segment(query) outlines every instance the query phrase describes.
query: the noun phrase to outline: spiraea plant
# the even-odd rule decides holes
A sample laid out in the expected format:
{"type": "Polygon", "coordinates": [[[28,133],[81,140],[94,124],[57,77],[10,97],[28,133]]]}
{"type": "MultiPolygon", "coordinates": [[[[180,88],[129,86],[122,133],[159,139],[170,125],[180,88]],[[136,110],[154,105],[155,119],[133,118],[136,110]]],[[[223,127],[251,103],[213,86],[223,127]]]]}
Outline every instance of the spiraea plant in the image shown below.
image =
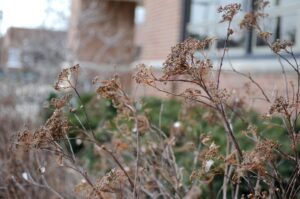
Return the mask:
{"type": "MultiPolygon", "coordinates": [[[[181,198],[300,198],[300,173],[299,146],[300,138],[298,130],[299,120],[300,76],[297,60],[292,50],[292,44],[286,41],[271,41],[271,33],[263,31],[258,22],[265,17],[264,7],[268,5],[266,1],[260,0],[255,3],[255,9],[246,14],[240,23],[240,28],[255,30],[270,49],[282,62],[284,77],[287,90],[277,95],[271,95],[250,75],[234,70],[236,74],[247,78],[252,85],[257,88],[269,109],[268,113],[259,117],[260,123],[254,121],[243,100],[237,100],[229,88],[224,87],[221,80],[223,63],[230,49],[228,45],[231,38],[236,35],[231,26],[234,18],[241,9],[241,4],[230,4],[217,9],[222,15],[221,23],[227,23],[227,35],[218,66],[210,58],[207,50],[217,38],[208,38],[201,40],[190,38],[172,48],[170,53],[163,65],[162,75],[156,76],[149,65],[141,64],[134,76],[135,81],[182,100],[184,104],[180,113],[181,121],[175,123],[169,132],[164,132],[161,127],[163,107],[158,115],[159,125],[153,124],[141,102],[130,97],[123,88],[117,75],[109,80],[94,79],[93,83],[98,86],[96,93],[100,97],[110,100],[117,113],[114,118],[99,127],[111,133],[110,141],[104,142],[99,139],[99,131],[92,128],[90,116],[77,87],[79,65],[61,71],[54,88],[61,93],[63,97],[51,100],[54,110],[52,116],[37,130],[26,129],[19,132],[14,143],[16,150],[48,151],[55,156],[57,165],[70,169],[79,174],[80,178],[74,192],[78,193],[78,197],[95,198],[162,198],[166,199],[181,198]],[[100,165],[97,175],[87,168],[74,151],[71,142],[73,138],[92,147],[100,165]],[[206,128],[212,132],[202,132],[188,140],[184,132],[196,132],[201,124],[200,120],[204,120],[206,128]],[[296,84],[289,84],[284,67],[291,67],[296,76],[296,84]],[[166,84],[178,83],[185,85],[183,90],[175,92],[160,86],[166,84]],[[81,105],[77,108],[72,105],[72,98],[77,98],[81,105]],[[204,112],[201,116],[193,111],[194,107],[200,107],[204,112]],[[68,118],[70,114],[77,120],[78,126],[74,125],[68,118]],[[265,133],[266,131],[282,135],[281,139],[277,136],[273,137],[265,133]],[[71,132],[74,128],[77,136],[71,138],[71,132]],[[225,140],[225,145],[220,144],[221,139],[225,140]],[[80,117],[81,112],[84,117],[80,117]]],[[[66,197],[61,193],[49,188],[57,196],[61,198],[66,197]]]]}

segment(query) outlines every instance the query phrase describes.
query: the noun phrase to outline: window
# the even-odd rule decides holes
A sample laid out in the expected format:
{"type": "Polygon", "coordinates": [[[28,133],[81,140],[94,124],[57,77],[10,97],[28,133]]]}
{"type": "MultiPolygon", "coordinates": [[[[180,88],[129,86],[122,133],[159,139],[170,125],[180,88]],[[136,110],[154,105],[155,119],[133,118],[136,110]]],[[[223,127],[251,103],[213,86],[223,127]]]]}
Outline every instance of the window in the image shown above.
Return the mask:
{"type": "Polygon", "coordinates": [[[21,54],[21,50],[17,48],[10,48],[8,51],[8,56],[7,67],[12,68],[20,68],[21,66],[21,60],[20,62],[21,54]]]}
{"type": "Polygon", "coordinates": [[[135,18],[134,20],[136,25],[139,25],[144,23],[145,21],[145,8],[143,6],[139,5],[137,7],[136,5],[135,12],[135,18]]]}
{"type": "MultiPolygon", "coordinates": [[[[221,5],[225,5],[231,3],[243,3],[245,0],[191,0],[190,15],[190,19],[187,25],[187,35],[199,39],[203,39],[207,37],[217,37],[217,42],[213,48],[216,50],[224,47],[224,44],[227,34],[225,30],[227,29],[227,24],[223,23],[220,24],[219,22],[221,19],[221,14],[217,14],[217,10],[221,5]]],[[[245,41],[245,33],[239,29],[238,25],[238,21],[241,20],[242,12],[236,16],[234,23],[233,29],[237,35],[230,40],[229,45],[234,48],[243,48],[245,41]]]]}
{"type": "MultiPolygon", "coordinates": [[[[268,52],[266,45],[256,34],[254,30],[251,32],[239,29],[239,23],[246,11],[250,9],[255,0],[191,0],[189,20],[186,27],[187,35],[199,39],[203,39],[207,37],[216,37],[217,39],[216,45],[212,47],[212,50],[222,49],[227,35],[226,31],[227,27],[227,23],[219,23],[222,15],[217,13],[218,6],[225,5],[232,3],[240,3],[243,5],[242,12],[236,15],[233,21],[232,26],[235,33],[234,37],[231,37],[229,44],[232,54],[238,55],[242,55],[246,53],[252,54],[264,52],[268,52]]],[[[260,25],[264,31],[273,32],[272,39],[273,42],[277,39],[286,40],[294,43],[294,50],[300,52],[300,37],[299,31],[300,27],[300,23],[296,23],[300,20],[300,0],[270,0],[270,5],[267,6],[265,12],[270,14],[270,17],[267,17],[260,22],[260,25]]]]}
{"type": "MultiPolygon", "coordinates": [[[[298,51],[298,53],[300,49],[299,42],[299,23],[297,23],[300,19],[300,0],[271,0],[270,5],[266,9],[266,13],[270,13],[270,17],[266,18],[260,22],[260,26],[262,27],[263,31],[267,31],[272,33],[271,42],[277,41],[275,39],[285,40],[293,43],[294,47],[294,51],[298,51]]],[[[256,52],[260,53],[264,50],[267,50],[266,44],[255,34],[253,43],[254,53],[256,52]]]]}

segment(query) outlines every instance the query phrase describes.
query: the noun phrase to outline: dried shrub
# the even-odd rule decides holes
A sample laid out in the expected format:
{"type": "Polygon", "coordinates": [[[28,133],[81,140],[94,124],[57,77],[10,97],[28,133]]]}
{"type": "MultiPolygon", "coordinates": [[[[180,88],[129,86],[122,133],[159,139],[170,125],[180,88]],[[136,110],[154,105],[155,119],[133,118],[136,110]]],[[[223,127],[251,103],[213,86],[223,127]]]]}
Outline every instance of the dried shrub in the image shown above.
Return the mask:
{"type": "MultiPolygon", "coordinates": [[[[137,83],[147,85],[159,91],[185,100],[190,106],[184,107],[180,117],[181,121],[175,122],[168,133],[160,129],[162,117],[157,128],[147,116],[147,112],[139,107],[140,103],[131,98],[123,89],[118,76],[114,76],[108,80],[101,81],[97,78],[93,82],[100,85],[95,92],[103,98],[110,100],[117,111],[117,116],[95,130],[90,125],[90,118],[77,87],[77,77],[79,73],[79,65],[62,70],[55,85],[57,91],[73,92],[81,104],[79,110],[70,111],[70,102],[72,95],[67,95],[60,99],[53,99],[51,103],[55,108],[53,114],[41,127],[34,131],[27,129],[19,132],[15,142],[17,146],[21,146],[26,150],[48,151],[56,155],[58,166],[68,168],[81,176],[82,180],[75,188],[76,192],[87,198],[178,198],[201,197],[207,191],[211,198],[218,197],[222,194],[224,199],[230,194],[235,198],[275,198],[295,198],[299,196],[300,177],[299,142],[299,133],[297,129],[299,122],[299,107],[300,85],[292,85],[293,97],[287,92],[286,96],[272,96],[258,83],[249,75],[233,70],[237,74],[247,78],[261,93],[266,104],[270,109],[268,115],[260,118],[273,127],[272,119],[280,118],[279,127],[284,129],[285,139],[291,144],[290,148],[283,150],[280,140],[273,140],[263,133],[266,129],[258,128],[253,123],[250,113],[245,111],[244,98],[237,99],[231,91],[223,87],[220,78],[225,57],[229,49],[228,44],[229,38],[235,34],[230,25],[233,19],[241,9],[240,3],[220,7],[218,11],[223,14],[221,22],[228,23],[227,35],[219,65],[214,64],[209,57],[207,49],[212,45],[215,39],[211,38],[200,40],[190,38],[174,46],[163,64],[163,75],[155,76],[150,67],[143,64],[139,65],[134,77],[137,83]],[[97,165],[100,169],[95,177],[92,172],[83,169],[83,165],[74,152],[70,137],[70,125],[66,113],[74,115],[80,125],[80,132],[76,139],[91,147],[91,153],[97,157],[97,165]],[[214,137],[208,132],[202,132],[194,136],[192,140],[184,140],[188,133],[196,131],[199,120],[204,120],[211,131],[216,131],[215,127],[219,127],[218,136],[214,137]],[[187,85],[185,89],[180,92],[165,90],[158,85],[162,83],[171,84],[175,82],[187,85]],[[96,131],[100,129],[111,133],[111,139],[107,142],[101,142],[96,131]],[[193,117],[191,104],[200,104],[205,113],[199,117],[193,117]],[[289,174],[281,175],[281,160],[291,167],[289,174]],[[225,140],[226,146],[217,144],[219,138],[225,140]],[[188,159],[186,163],[178,161],[179,158],[188,159]],[[82,118],[77,115],[77,111],[83,111],[82,118]],[[215,183],[222,177],[222,185],[215,183]],[[218,187],[218,193],[215,193],[214,185],[218,187]],[[181,158],[178,154],[183,154],[181,158]]],[[[271,51],[277,55],[289,65],[296,73],[298,82],[300,82],[300,73],[297,61],[293,53],[289,42],[276,41],[273,45],[269,40],[271,33],[263,31],[260,27],[258,22],[267,16],[263,11],[267,4],[266,0],[256,1],[255,8],[244,16],[240,24],[241,29],[254,29],[267,44],[271,51]],[[282,53],[288,54],[295,62],[291,63],[282,53]]]]}

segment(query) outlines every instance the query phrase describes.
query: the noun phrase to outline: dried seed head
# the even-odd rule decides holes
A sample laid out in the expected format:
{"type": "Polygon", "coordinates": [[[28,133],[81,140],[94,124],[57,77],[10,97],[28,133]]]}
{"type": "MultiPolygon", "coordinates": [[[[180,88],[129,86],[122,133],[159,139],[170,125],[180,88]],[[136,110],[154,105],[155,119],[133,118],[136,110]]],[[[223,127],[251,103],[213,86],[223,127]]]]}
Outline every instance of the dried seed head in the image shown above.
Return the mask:
{"type": "Polygon", "coordinates": [[[245,171],[254,171],[259,172],[261,176],[265,176],[266,174],[266,165],[271,161],[274,159],[274,149],[278,148],[278,144],[272,140],[265,140],[258,142],[254,150],[253,151],[245,152],[243,153],[244,158],[242,162],[237,170],[240,176],[241,174],[242,176],[245,171]]]}
{"type": "MultiPolygon", "coordinates": [[[[206,71],[206,68],[210,68],[213,66],[212,65],[209,59],[202,60],[198,60],[194,57],[194,53],[197,51],[203,51],[213,43],[214,39],[212,38],[208,38],[201,41],[197,40],[198,39],[189,38],[183,42],[178,44],[174,47],[172,49],[166,60],[163,64],[164,75],[161,80],[165,80],[175,76],[182,75],[189,75],[193,74],[193,71],[200,70],[200,72],[196,72],[198,73],[202,73],[201,71],[206,71]]],[[[207,72],[204,73],[207,74],[207,72]]]]}
{"type": "Polygon", "coordinates": [[[63,108],[70,100],[72,97],[72,95],[65,95],[62,99],[54,98],[51,99],[51,104],[57,109],[63,108]]]}
{"type": "Polygon", "coordinates": [[[240,25],[241,30],[242,29],[246,29],[250,30],[251,28],[256,27],[257,23],[257,19],[254,13],[250,12],[248,13],[246,13],[243,18],[239,25],[240,25]]]}
{"type": "MultiPolygon", "coordinates": [[[[267,16],[268,15],[264,13],[264,9],[269,3],[269,1],[263,0],[259,0],[255,1],[254,7],[252,11],[245,14],[241,22],[240,23],[240,28],[242,29],[246,29],[250,30],[252,28],[258,29],[258,32],[262,32],[261,31],[257,26],[258,22],[259,21],[261,17],[262,18],[267,16]]],[[[266,34],[265,36],[267,36],[266,34]]]]}
{"type": "Polygon", "coordinates": [[[152,85],[155,81],[156,79],[152,73],[152,72],[149,67],[148,68],[145,64],[141,64],[137,66],[137,71],[135,75],[134,76],[135,81],[140,84],[141,83],[149,85],[152,85]]]}
{"type": "Polygon", "coordinates": [[[75,192],[79,193],[82,192],[86,193],[91,196],[96,196],[104,192],[116,193],[120,192],[120,186],[124,186],[125,185],[127,180],[126,176],[122,170],[118,169],[113,169],[109,172],[99,180],[98,180],[94,186],[94,188],[92,188],[88,185],[86,181],[82,182],[75,187],[75,192]]]}
{"type": "Polygon", "coordinates": [[[33,135],[32,132],[31,132],[27,129],[24,130],[19,132],[18,131],[17,137],[17,141],[18,145],[16,146],[19,146],[26,150],[29,150],[31,147],[33,139],[33,135]]]}
{"type": "Polygon", "coordinates": [[[270,108],[269,113],[271,114],[278,113],[289,114],[288,111],[288,110],[291,106],[285,99],[284,97],[280,96],[281,97],[277,97],[274,102],[270,108]]]}
{"type": "Polygon", "coordinates": [[[115,76],[115,77],[109,80],[104,81],[100,82],[102,85],[98,87],[97,91],[96,91],[100,96],[111,100],[113,105],[118,111],[120,116],[124,116],[129,117],[133,115],[134,110],[131,99],[127,96],[123,89],[122,89],[120,81],[118,76],[115,76]]]}
{"type": "Polygon", "coordinates": [[[221,23],[227,21],[232,21],[233,17],[241,10],[241,4],[233,3],[235,4],[229,4],[225,6],[221,6],[218,8],[218,12],[221,13],[223,13],[222,18],[221,23]]]}
{"type": "Polygon", "coordinates": [[[76,81],[79,72],[79,66],[78,64],[72,67],[63,69],[58,76],[58,78],[55,84],[54,88],[59,91],[75,87],[76,82],[75,83],[72,81],[76,81]]]}
{"type": "Polygon", "coordinates": [[[269,39],[272,35],[272,33],[268,32],[259,32],[259,36],[264,40],[266,41],[269,40],[269,39]]]}
{"type": "Polygon", "coordinates": [[[285,41],[275,40],[277,41],[272,44],[272,48],[273,52],[278,53],[282,50],[286,50],[288,48],[286,47],[291,47],[293,44],[291,42],[285,41]]]}
{"type": "Polygon", "coordinates": [[[64,138],[68,131],[69,126],[68,123],[67,119],[64,117],[61,109],[56,109],[53,113],[51,117],[47,120],[45,124],[33,132],[31,132],[27,129],[18,133],[17,138],[17,146],[21,146],[27,150],[34,147],[37,148],[41,148],[44,146],[52,146],[56,147],[56,145],[54,145],[53,141],[58,141],[63,138],[64,138]]]}

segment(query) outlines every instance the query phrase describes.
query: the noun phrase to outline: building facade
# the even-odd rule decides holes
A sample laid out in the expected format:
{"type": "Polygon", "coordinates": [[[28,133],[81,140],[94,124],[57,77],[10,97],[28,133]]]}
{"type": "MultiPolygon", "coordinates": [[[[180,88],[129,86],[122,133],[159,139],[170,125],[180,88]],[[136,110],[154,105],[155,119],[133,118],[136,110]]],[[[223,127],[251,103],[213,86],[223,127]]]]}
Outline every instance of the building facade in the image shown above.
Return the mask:
{"type": "MultiPolygon", "coordinates": [[[[234,19],[233,24],[234,34],[230,39],[230,48],[226,55],[223,65],[223,72],[221,78],[222,85],[227,88],[234,91],[239,95],[245,95],[245,87],[250,83],[248,79],[237,74],[232,71],[232,67],[246,74],[251,73],[256,82],[263,86],[269,96],[275,93],[281,93],[285,90],[284,78],[282,75],[282,64],[266,45],[265,43],[261,41],[254,30],[245,31],[240,29],[239,24],[244,14],[252,8],[256,0],[171,0],[167,0],[162,2],[158,0],[144,0],[142,5],[144,10],[144,18],[143,23],[139,24],[135,35],[136,43],[139,47],[140,51],[140,55],[138,59],[135,63],[145,63],[154,67],[157,71],[161,71],[162,64],[171,50],[171,47],[189,37],[201,39],[208,37],[216,38],[216,42],[208,50],[208,54],[215,66],[218,67],[222,54],[227,32],[227,24],[219,23],[221,19],[221,14],[217,13],[217,9],[221,6],[231,3],[242,3],[242,10],[234,19]]],[[[300,23],[296,23],[300,20],[300,1],[296,0],[270,0],[270,4],[263,10],[270,15],[263,19],[260,24],[264,31],[272,32],[272,43],[277,39],[289,41],[293,43],[293,51],[299,63],[300,55],[300,23]]],[[[141,86],[139,92],[143,95],[163,95],[153,89],[141,86]]],[[[292,68],[285,63],[283,63],[288,80],[296,80],[295,75],[292,68]]],[[[181,93],[185,88],[180,85],[170,85],[169,89],[174,89],[181,93]]],[[[265,104],[256,99],[251,99],[256,103],[261,103],[259,107],[265,110],[265,104]]],[[[253,90],[254,95],[260,96],[261,92],[257,89],[253,90]]]]}
{"type": "MultiPolygon", "coordinates": [[[[219,23],[222,15],[216,11],[222,5],[233,3],[242,3],[242,11],[235,18],[233,22],[234,35],[230,39],[230,47],[223,65],[224,73],[222,80],[228,87],[239,89],[246,82],[232,73],[232,67],[240,71],[252,72],[257,81],[265,86],[271,92],[274,87],[274,82],[282,77],[281,73],[282,69],[280,62],[256,34],[255,30],[246,31],[240,29],[239,24],[244,14],[252,8],[256,0],[137,0],[73,0],[71,23],[69,34],[69,46],[77,63],[81,63],[83,67],[90,67],[101,71],[105,71],[110,74],[117,73],[123,73],[127,74],[126,84],[129,84],[131,71],[139,63],[144,63],[160,69],[167,56],[171,51],[171,47],[189,37],[201,39],[208,37],[216,38],[216,42],[208,51],[209,56],[212,60],[215,66],[218,66],[223,50],[226,34],[226,24],[219,23]]],[[[265,10],[270,16],[263,19],[260,25],[265,31],[272,32],[272,41],[279,39],[292,42],[295,56],[298,60],[300,56],[300,23],[296,23],[300,18],[300,0],[271,0],[265,10]]],[[[157,93],[148,88],[147,92],[153,94],[157,93]]],[[[283,89],[281,83],[275,88],[283,89]]],[[[291,69],[286,67],[287,72],[291,69]]]]}
{"type": "MultiPolygon", "coordinates": [[[[259,38],[254,30],[247,31],[239,29],[239,23],[242,19],[243,15],[255,4],[255,0],[167,0],[162,2],[158,0],[143,0],[143,7],[145,16],[144,23],[139,25],[136,32],[137,43],[141,51],[139,59],[157,66],[160,65],[170,51],[170,47],[182,41],[186,38],[191,37],[202,39],[209,37],[217,38],[215,44],[209,49],[209,53],[212,58],[217,60],[221,55],[226,37],[226,24],[218,23],[221,19],[221,14],[217,13],[217,9],[221,6],[231,3],[242,3],[242,11],[234,19],[233,23],[234,34],[230,40],[230,50],[228,54],[232,61],[236,63],[238,69],[245,70],[250,70],[263,72],[275,70],[281,70],[281,66],[263,41],[259,38]]],[[[300,23],[296,22],[300,20],[300,1],[294,0],[270,0],[270,4],[266,7],[265,12],[270,15],[262,20],[260,25],[264,31],[272,32],[272,42],[277,39],[289,41],[293,43],[293,50],[297,58],[300,54],[300,23]]],[[[225,63],[225,68],[230,69],[229,63],[225,63]]]]}
{"type": "Polygon", "coordinates": [[[30,68],[34,67],[40,63],[59,64],[65,60],[66,46],[66,32],[62,31],[55,31],[43,29],[36,29],[24,28],[10,27],[7,32],[1,39],[1,50],[0,65],[3,70],[18,69],[23,69],[30,68]]]}

